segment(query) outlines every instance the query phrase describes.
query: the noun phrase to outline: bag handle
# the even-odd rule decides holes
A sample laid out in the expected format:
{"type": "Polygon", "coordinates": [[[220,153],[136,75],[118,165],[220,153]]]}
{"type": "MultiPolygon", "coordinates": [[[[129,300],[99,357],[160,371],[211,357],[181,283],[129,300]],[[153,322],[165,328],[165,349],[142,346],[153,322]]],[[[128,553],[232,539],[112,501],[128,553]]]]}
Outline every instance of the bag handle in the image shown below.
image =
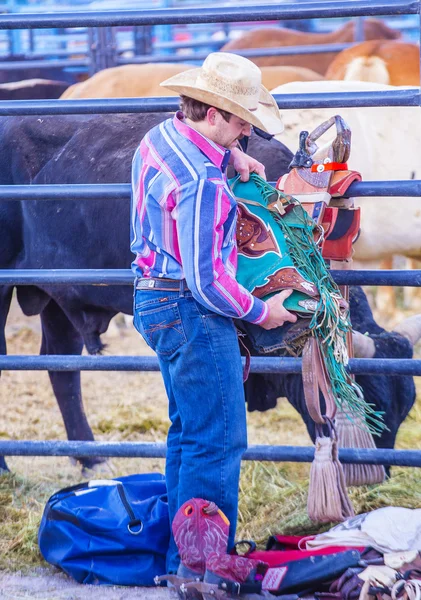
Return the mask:
{"type": "Polygon", "coordinates": [[[99,479],[97,480],[92,480],[88,482],[88,488],[92,489],[100,487],[117,487],[118,493],[124,507],[130,519],[127,528],[130,534],[135,535],[139,535],[143,531],[144,525],[141,519],[137,518],[127,498],[122,481],[117,480],[99,479]]]}

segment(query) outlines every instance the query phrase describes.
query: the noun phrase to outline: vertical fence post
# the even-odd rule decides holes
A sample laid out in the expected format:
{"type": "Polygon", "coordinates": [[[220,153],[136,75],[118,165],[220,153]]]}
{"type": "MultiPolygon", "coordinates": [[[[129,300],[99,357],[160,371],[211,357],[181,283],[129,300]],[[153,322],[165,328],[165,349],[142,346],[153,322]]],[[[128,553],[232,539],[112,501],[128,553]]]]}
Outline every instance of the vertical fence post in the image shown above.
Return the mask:
{"type": "Polygon", "coordinates": [[[362,42],[365,40],[364,23],[365,18],[363,17],[357,17],[355,20],[355,33],[354,38],[356,42],[362,42]]]}
{"type": "Polygon", "coordinates": [[[134,41],[134,54],[142,56],[147,55],[152,53],[152,30],[151,26],[135,26],[133,31],[134,41]]]}
{"type": "MultiPolygon", "coordinates": [[[[419,28],[418,37],[419,41],[421,42],[421,3],[420,1],[418,8],[419,12],[418,18],[419,16],[418,23],[419,28]]],[[[420,93],[419,98],[420,104],[421,106],[421,68],[420,70],[420,93]]],[[[421,60],[421,43],[420,44],[420,62],[421,60]]],[[[421,66],[421,61],[420,64],[421,66]]]]}
{"type": "MultiPolygon", "coordinates": [[[[159,25],[155,26],[155,30],[156,38],[158,42],[168,42],[172,41],[173,35],[173,25],[167,24],[163,25],[159,25]]],[[[160,0],[159,7],[162,8],[171,8],[171,4],[172,4],[171,0],[160,0]]],[[[171,48],[163,48],[162,51],[163,54],[171,54],[171,48]]]]}
{"type": "Polygon", "coordinates": [[[31,29],[30,29],[28,33],[29,33],[29,37],[28,42],[29,46],[28,47],[28,52],[31,56],[35,51],[35,30],[31,29]]]}
{"type": "Polygon", "coordinates": [[[97,58],[96,70],[99,71],[107,68],[107,55],[108,51],[107,46],[107,42],[108,38],[107,33],[107,27],[96,27],[97,47],[97,51],[96,60],[97,58]]]}
{"type": "Polygon", "coordinates": [[[112,27],[106,27],[104,32],[105,34],[105,62],[106,68],[110,68],[117,65],[117,48],[116,29],[112,27]]]}
{"type": "Polygon", "coordinates": [[[89,77],[93,76],[93,75],[97,70],[96,66],[97,64],[97,49],[96,30],[90,26],[88,29],[88,54],[90,62],[89,63],[89,77]]]}

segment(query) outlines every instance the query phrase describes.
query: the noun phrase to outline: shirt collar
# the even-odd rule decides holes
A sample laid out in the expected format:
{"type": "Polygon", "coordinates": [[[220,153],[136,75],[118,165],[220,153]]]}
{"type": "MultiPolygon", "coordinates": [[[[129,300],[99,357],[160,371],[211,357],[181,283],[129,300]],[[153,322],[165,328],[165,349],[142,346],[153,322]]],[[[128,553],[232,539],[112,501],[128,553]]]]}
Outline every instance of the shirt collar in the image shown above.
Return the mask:
{"type": "Polygon", "coordinates": [[[209,159],[209,160],[223,172],[224,172],[228,164],[231,152],[227,149],[214,142],[190,126],[185,122],[183,113],[179,110],[174,117],[173,124],[177,131],[196,145],[209,159]]]}

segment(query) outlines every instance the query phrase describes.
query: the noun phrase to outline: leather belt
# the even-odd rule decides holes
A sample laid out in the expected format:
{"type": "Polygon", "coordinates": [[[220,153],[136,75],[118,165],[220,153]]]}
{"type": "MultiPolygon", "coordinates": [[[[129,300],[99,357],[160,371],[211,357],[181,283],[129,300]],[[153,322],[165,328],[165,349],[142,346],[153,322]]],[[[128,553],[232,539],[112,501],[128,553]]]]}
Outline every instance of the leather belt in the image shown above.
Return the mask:
{"type": "Polygon", "coordinates": [[[136,289],[151,290],[181,291],[188,291],[188,288],[185,279],[179,280],[180,279],[158,278],[140,278],[136,280],[135,285],[136,289]]]}

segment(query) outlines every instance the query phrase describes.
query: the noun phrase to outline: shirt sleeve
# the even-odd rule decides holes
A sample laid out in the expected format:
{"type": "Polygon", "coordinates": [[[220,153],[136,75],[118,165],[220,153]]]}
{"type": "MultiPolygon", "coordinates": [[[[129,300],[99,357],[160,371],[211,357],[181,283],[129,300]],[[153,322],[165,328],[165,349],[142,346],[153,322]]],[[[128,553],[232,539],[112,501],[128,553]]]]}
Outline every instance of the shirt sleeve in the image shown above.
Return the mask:
{"type": "Polygon", "coordinates": [[[202,179],[183,185],[178,191],[176,205],[173,214],[177,224],[177,234],[182,265],[187,284],[196,300],[212,311],[228,317],[238,318],[257,324],[263,323],[268,317],[269,309],[266,303],[252,295],[236,281],[235,276],[228,272],[222,258],[222,247],[224,239],[224,226],[232,206],[224,188],[207,179],[202,179]]]}

